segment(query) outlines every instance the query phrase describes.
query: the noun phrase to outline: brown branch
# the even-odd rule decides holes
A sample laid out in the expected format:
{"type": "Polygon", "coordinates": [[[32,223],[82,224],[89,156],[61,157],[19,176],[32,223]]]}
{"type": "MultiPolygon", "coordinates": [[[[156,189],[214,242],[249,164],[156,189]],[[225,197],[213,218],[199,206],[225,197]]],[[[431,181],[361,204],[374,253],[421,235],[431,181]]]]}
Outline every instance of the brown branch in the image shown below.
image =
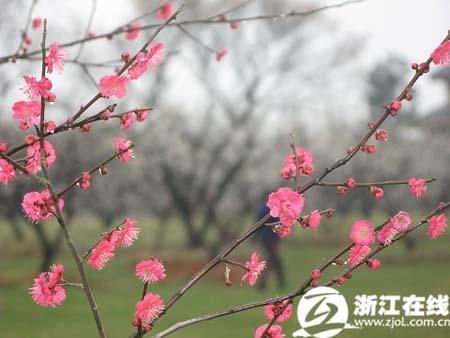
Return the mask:
{"type": "MultiPolygon", "coordinates": [[[[107,164],[117,158],[121,155],[134,147],[134,144],[131,144],[130,146],[125,149],[115,153],[89,170],[89,174],[93,174],[97,172],[107,164]]],[[[67,186],[58,193],[57,194],[58,197],[61,197],[74,187],[82,180],[82,176],[80,176],[74,180],[67,186]]]]}
{"type": "MultiPolygon", "coordinates": [[[[82,262],[77,250],[66,225],[59,206],[59,198],[52,185],[47,168],[47,164],[45,156],[44,141],[44,130],[45,108],[45,99],[41,97],[40,129],[38,131],[40,144],[41,158],[41,168],[45,181],[44,185],[48,190],[52,198],[55,211],[55,216],[65,237],[68,246],[78,268],[84,290],[91,308],[97,327],[98,333],[100,338],[106,338],[106,336],[102,321],[86,274],[82,265],[82,262]]],[[[43,37],[41,45],[42,51],[42,72],[41,77],[45,77],[45,45],[47,20],[44,19],[43,37]]]]}
{"type": "MultiPolygon", "coordinates": [[[[44,132],[44,138],[55,135],[59,133],[71,130],[93,122],[103,121],[102,114],[108,110],[112,112],[115,108],[117,104],[112,104],[103,109],[97,113],[91,116],[72,124],[65,122],[56,127],[54,133],[44,132]]],[[[135,113],[154,109],[151,107],[144,107],[142,108],[138,108],[120,113],[112,114],[109,119],[117,118],[120,119],[121,116],[128,113],[135,113]]],[[[15,153],[28,147],[30,145],[27,143],[23,143],[10,149],[6,154],[10,156],[15,153]]]]}
{"type": "Polygon", "coordinates": [[[123,221],[122,223],[115,227],[105,232],[103,232],[99,239],[84,253],[81,258],[83,262],[90,253],[99,245],[102,240],[106,238],[114,232],[114,231],[119,230],[124,223],[123,221]]]}
{"type": "MultiPolygon", "coordinates": [[[[34,11],[34,9],[38,1],[39,0],[32,0],[32,2],[29,8],[25,25],[21,33],[21,38],[17,49],[15,54],[13,55],[18,55],[24,43],[24,39],[28,34],[30,24],[32,20],[32,16],[34,11]]],[[[41,52],[37,49],[37,53],[41,52]]]]}
{"type": "MultiPolygon", "coordinates": [[[[355,188],[369,188],[373,186],[380,186],[399,185],[403,185],[408,184],[408,180],[386,180],[388,181],[368,182],[355,183],[355,188]]],[[[328,182],[320,181],[316,186],[333,187],[346,186],[346,182],[328,182]]],[[[426,183],[430,183],[436,181],[436,178],[429,178],[424,180],[426,183]]]]}
{"type": "MultiPolygon", "coordinates": [[[[218,20],[213,18],[205,19],[200,19],[180,21],[179,23],[170,23],[166,25],[169,27],[180,25],[224,24],[228,24],[232,22],[248,22],[266,20],[284,19],[311,15],[331,9],[337,8],[362,2],[367,0],[350,0],[337,4],[324,6],[315,8],[310,10],[300,11],[292,11],[288,13],[253,16],[230,19],[218,20]]],[[[64,43],[58,45],[61,47],[69,47],[92,41],[106,38],[130,31],[133,29],[128,27],[122,27],[106,33],[100,34],[93,37],[88,37],[64,43]]],[[[19,54],[17,53],[1,57],[0,58],[0,64],[8,62],[11,58],[22,59],[38,54],[40,52],[36,50],[26,53],[19,54]]],[[[161,26],[166,24],[150,24],[141,26],[142,31],[156,28],[161,28],[161,26]]]]}
{"type": "Polygon", "coordinates": [[[255,0],[247,0],[229,9],[217,14],[212,16],[208,18],[208,20],[219,19],[221,20],[225,18],[226,15],[237,10],[242,8],[253,2],[255,2],[255,0]]]}
{"type": "MultiPolygon", "coordinates": [[[[412,227],[404,232],[399,234],[392,242],[391,244],[399,240],[405,236],[409,233],[428,221],[431,217],[444,210],[450,206],[450,202],[439,205],[431,214],[417,223],[412,227]]],[[[350,272],[351,272],[363,264],[369,259],[388,247],[389,246],[379,246],[379,247],[353,267],[350,267],[344,270],[339,276],[344,276],[350,272]]],[[[264,337],[264,336],[275,322],[281,314],[282,314],[289,304],[293,302],[294,296],[280,309],[280,311],[274,315],[274,317],[264,331],[261,336],[264,337]]],[[[304,294],[306,290],[309,286],[312,280],[311,276],[296,291],[296,295],[300,295],[304,294]]],[[[337,276],[327,283],[326,286],[331,286],[335,284],[337,280],[337,276]]],[[[351,244],[341,252],[341,255],[350,250],[355,244],[351,244]]],[[[376,228],[376,230],[380,229],[384,225],[381,225],[376,228]]],[[[321,268],[320,270],[322,273],[325,268],[321,268]]],[[[332,264],[328,264],[327,267],[328,267],[332,264]]],[[[387,222],[382,223],[386,224],[387,222]]]]}
{"type": "Polygon", "coordinates": [[[16,161],[11,158],[4,153],[2,152],[0,152],[0,157],[7,161],[9,163],[14,166],[14,168],[22,172],[26,175],[36,180],[41,183],[42,183],[42,181],[39,177],[32,173],[31,172],[16,161]]]}
{"type": "Polygon", "coordinates": [[[241,268],[247,271],[249,271],[249,269],[243,264],[242,263],[227,259],[223,258],[225,259],[221,259],[221,262],[228,263],[228,264],[236,266],[241,268]]]}
{"type": "MultiPolygon", "coordinates": [[[[266,305],[288,300],[289,301],[286,306],[281,309],[275,316],[273,322],[275,322],[279,315],[281,315],[286,307],[296,298],[304,294],[309,286],[312,280],[311,278],[307,278],[296,290],[285,295],[260,301],[250,303],[230,308],[216,312],[179,322],[151,337],[154,338],[160,338],[168,336],[168,335],[185,327],[193,325],[201,322],[208,321],[225,316],[261,307],[266,305]]],[[[399,240],[425,223],[433,216],[445,210],[450,207],[450,202],[442,204],[431,213],[412,227],[407,231],[401,234],[391,242],[393,243],[399,240]]],[[[318,270],[322,271],[331,266],[334,261],[348,251],[353,246],[351,245],[343,249],[336,255],[330,258],[327,263],[322,265],[318,270]]],[[[377,247],[375,251],[363,261],[355,267],[349,268],[339,275],[343,275],[354,270],[366,262],[366,260],[374,256],[383,250],[387,248],[387,246],[377,247]]],[[[335,280],[333,279],[325,285],[330,286],[334,284],[335,280]]],[[[377,227],[376,230],[381,228],[389,221],[386,221],[377,227]]]]}
{"type": "MultiPolygon", "coordinates": [[[[92,6],[88,21],[85,31],[84,35],[83,37],[89,36],[88,35],[88,34],[91,28],[93,21],[94,16],[96,11],[97,1],[98,0],[91,0],[92,2],[92,6]]],[[[74,60],[77,61],[81,55],[82,52],[84,47],[85,43],[81,43],[76,56],[75,56],[74,60]]]]}
{"type": "MultiPolygon", "coordinates": [[[[120,75],[124,73],[134,62],[136,60],[137,56],[140,52],[144,52],[150,44],[156,37],[171,21],[175,20],[178,14],[182,12],[183,6],[181,6],[164,24],[160,25],[147,41],[138,52],[125,63],[122,67],[115,75],[120,75]]],[[[80,107],[77,113],[73,114],[72,121],[74,122],[91,106],[99,99],[102,97],[101,93],[99,92],[85,105],[80,107]]]]}
{"type": "MultiPolygon", "coordinates": [[[[165,310],[158,319],[166,313],[168,309],[172,306],[194,285],[223,259],[244,241],[261,228],[270,217],[271,215],[267,214],[247,230],[247,231],[232,242],[220,253],[208,263],[190,280],[171,297],[168,302],[165,310]]],[[[368,131],[354,148],[344,157],[325,169],[319,174],[308,182],[302,187],[298,189],[298,193],[302,193],[317,185],[329,174],[340,167],[344,165],[353,158],[367,141],[386,119],[390,115],[390,111],[388,107],[386,107],[383,114],[375,123],[373,128],[368,131]]],[[[415,74],[396,99],[400,101],[404,99],[407,92],[409,92],[416,82],[424,73],[421,68],[416,70],[415,74]]],[[[424,64],[427,68],[432,60],[430,56],[424,64]]],[[[450,30],[447,35],[443,41],[450,39],[450,30]]]]}

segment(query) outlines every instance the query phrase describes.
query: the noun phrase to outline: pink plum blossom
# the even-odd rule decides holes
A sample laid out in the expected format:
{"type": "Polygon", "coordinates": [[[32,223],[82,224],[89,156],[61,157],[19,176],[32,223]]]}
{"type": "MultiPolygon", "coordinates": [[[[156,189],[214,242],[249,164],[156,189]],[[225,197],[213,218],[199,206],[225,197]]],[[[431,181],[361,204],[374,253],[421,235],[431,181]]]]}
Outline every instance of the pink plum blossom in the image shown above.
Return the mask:
{"type": "Polygon", "coordinates": [[[263,334],[267,328],[268,324],[265,324],[258,327],[255,332],[254,338],[284,338],[285,336],[282,332],[282,327],[278,325],[272,325],[264,336],[263,335],[263,334]]]}
{"type": "Polygon", "coordinates": [[[124,139],[126,138],[121,137],[117,137],[115,140],[115,146],[117,153],[124,152],[117,156],[124,163],[128,163],[130,159],[134,157],[133,149],[131,147],[132,144],[131,141],[124,139]]]}
{"type": "Polygon", "coordinates": [[[350,237],[354,244],[369,246],[374,242],[375,238],[374,228],[373,224],[368,221],[363,219],[353,223],[352,228],[350,233],[350,237]]]}
{"type": "Polygon", "coordinates": [[[140,21],[135,21],[130,25],[130,29],[125,33],[125,39],[129,40],[133,40],[136,39],[139,35],[141,31],[141,25],[140,21]]]}
{"type": "Polygon", "coordinates": [[[354,266],[358,264],[360,262],[369,254],[371,250],[369,246],[356,244],[350,249],[349,254],[349,262],[350,266],[354,266]]]}
{"type": "Polygon", "coordinates": [[[39,305],[46,307],[51,306],[61,305],[64,301],[66,297],[66,293],[64,289],[61,285],[64,281],[62,274],[64,270],[64,265],[53,265],[50,272],[43,272],[34,279],[34,283],[32,288],[30,288],[30,293],[34,302],[39,305]]]}
{"type": "Polygon", "coordinates": [[[272,320],[275,316],[279,314],[278,318],[275,321],[280,323],[283,322],[287,320],[291,317],[292,311],[292,304],[287,305],[287,306],[281,314],[280,313],[282,309],[288,302],[288,300],[284,300],[286,301],[272,303],[264,306],[264,313],[266,317],[270,320],[272,320]]]}
{"type": "Polygon", "coordinates": [[[276,217],[280,218],[281,224],[288,227],[292,226],[297,220],[298,216],[299,217],[304,205],[304,197],[296,192],[286,187],[282,187],[284,188],[279,188],[277,192],[272,192],[269,196],[267,204],[270,210],[270,214],[272,217],[276,217]]]}
{"type": "Polygon", "coordinates": [[[410,192],[413,196],[417,198],[422,197],[425,193],[427,189],[425,180],[421,178],[417,179],[413,177],[411,177],[408,182],[409,186],[410,192]]]}
{"type": "Polygon", "coordinates": [[[126,87],[129,81],[128,78],[122,76],[116,75],[107,75],[102,77],[99,82],[100,92],[103,96],[108,97],[115,96],[120,99],[127,95],[127,91],[126,87]]]}
{"type": "Polygon", "coordinates": [[[149,260],[143,260],[139,262],[136,266],[135,270],[137,277],[141,279],[144,283],[153,282],[158,282],[164,280],[166,277],[165,270],[164,266],[160,260],[156,258],[153,258],[149,260]]]}
{"type": "Polygon", "coordinates": [[[441,214],[437,216],[432,216],[430,220],[429,221],[429,225],[427,230],[427,234],[429,238],[434,239],[442,235],[444,232],[447,226],[447,221],[446,216],[445,214],[441,214]]]}
{"type": "Polygon", "coordinates": [[[450,41],[448,40],[441,44],[435,49],[431,55],[434,64],[441,65],[443,65],[450,64],[450,41]]]}
{"type": "Polygon", "coordinates": [[[245,263],[245,267],[246,267],[248,271],[244,274],[242,278],[241,283],[248,282],[249,286],[254,286],[259,276],[264,269],[266,265],[266,261],[261,261],[259,260],[259,256],[255,251],[251,256],[250,260],[245,263]]]}
{"type": "Polygon", "coordinates": [[[147,293],[141,301],[137,302],[135,306],[136,310],[134,314],[135,318],[139,320],[143,325],[150,325],[161,313],[164,309],[164,304],[162,299],[159,294],[147,293]]]}
{"type": "Polygon", "coordinates": [[[6,185],[10,182],[14,180],[16,176],[16,174],[14,166],[7,161],[3,159],[0,159],[0,182],[6,185]]]}
{"type": "Polygon", "coordinates": [[[60,73],[63,71],[64,67],[65,60],[67,56],[67,54],[62,48],[58,47],[56,43],[51,43],[53,44],[50,44],[48,53],[45,59],[45,63],[47,66],[48,73],[52,73],[54,68],[60,73]]]}
{"type": "Polygon", "coordinates": [[[163,21],[165,21],[170,18],[173,13],[174,9],[174,6],[172,2],[168,1],[164,3],[158,8],[157,14],[159,19],[163,21]]]}
{"type": "Polygon", "coordinates": [[[34,100],[30,101],[19,101],[14,103],[12,108],[13,112],[13,118],[19,121],[19,127],[23,130],[27,130],[31,125],[35,124],[35,125],[39,124],[40,120],[40,114],[41,106],[39,101],[34,100]]]}

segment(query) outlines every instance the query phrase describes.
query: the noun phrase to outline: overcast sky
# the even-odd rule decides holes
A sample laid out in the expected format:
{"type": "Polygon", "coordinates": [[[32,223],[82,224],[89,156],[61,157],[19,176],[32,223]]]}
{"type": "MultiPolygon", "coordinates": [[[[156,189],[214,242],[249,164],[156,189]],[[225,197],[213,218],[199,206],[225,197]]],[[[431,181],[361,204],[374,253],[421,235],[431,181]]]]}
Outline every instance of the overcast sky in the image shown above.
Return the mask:
{"type": "MultiPolygon", "coordinates": [[[[371,65],[377,60],[382,59],[385,55],[394,53],[404,57],[409,62],[424,61],[445,36],[446,32],[450,29],[450,0],[366,0],[365,2],[329,11],[324,14],[332,21],[336,22],[344,29],[359,35],[364,35],[367,39],[367,44],[361,61],[371,65]]],[[[418,85],[421,95],[420,106],[424,112],[442,104],[446,98],[445,86],[427,78],[418,85]]],[[[324,4],[338,3],[342,1],[323,1],[324,4]]]]}

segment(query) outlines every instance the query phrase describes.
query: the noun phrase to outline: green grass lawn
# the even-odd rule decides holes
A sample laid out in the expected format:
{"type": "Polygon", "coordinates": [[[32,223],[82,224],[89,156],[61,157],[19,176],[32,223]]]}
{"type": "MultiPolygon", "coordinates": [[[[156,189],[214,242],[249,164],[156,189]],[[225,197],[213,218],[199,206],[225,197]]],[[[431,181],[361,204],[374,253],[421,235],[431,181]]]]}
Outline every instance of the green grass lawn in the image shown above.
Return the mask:
{"type": "MultiPolygon", "coordinates": [[[[33,303],[28,293],[38,261],[37,255],[2,255],[0,262],[0,338],[64,338],[96,337],[95,325],[83,292],[77,288],[69,288],[67,299],[63,306],[55,308],[42,308],[33,303]]],[[[425,238],[423,232],[415,234],[421,240],[414,256],[406,254],[404,247],[399,245],[388,250],[381,258],[384,266],[376,272],[362,267],[349,282],[339,289],[350,303],[355,294],[377,294],[424,295],[441,293],[450,295],[449,235],[432,242],[425,238]]],[[[233,306],[282,294],[294,288],[317,265],[336,251],[339,246],[319,244],[315,245],[310,242],[316,235],[302,234],[300,239],[291,239],[283,248],[282,254],[289,281],[289,289],[278,291],[273,281],[264,293],[248,286],[240,286],[238,282],[228,289],[216,277],[202,281],[174,306],[171,310],[157,325],[154,332],[158,332],[174,323],[199,315],[233,306]]],[[[97,272],[87,267],[94,291],[110,338],[126,338],[132,332],[131,323],[135,303],[141,292],[142,286],[133,273],[133,266],[138,258],[158,254],[147,249],[146,241],[130,249],[121,249],[103,271],[97,272]]],[[[195,325],[175,333],[170,337],[189,338],[224,338],[253,337],[255,327],[266,322],[261,308],[195,325]]],[[[387,328],[366,328],[362,330],[348,330],[341,333],[338,337],[421,337],[446,338],[450,336],[450,327],[444,328],[400,328],[393,331],[387,328]]],[[[151,287],[149,291],[160,293],[165,300],[187,279],[178,270],[183,269],[183,264],[190,265],[187,256],[196,256],[170,250],[163,258],[179,259],[180,264],[168,264],[166,281],[151,287]]],[[[74,282],[78,280],[71,257],[64,252],[57,262],[64,262],[67,271],[66,279],[74,282]]],[[[291,337],[293,332],[299,328],[294,315],[284,326],[286,337],[291,337]]],[[[240,254],[243,260],[252,248],[246,247],[240,254]]],[[[242,272],[233,270],[236,278],[242,272]]],[[[333,273],[338,272],[338,267],[333,267],[333,273]]]]}

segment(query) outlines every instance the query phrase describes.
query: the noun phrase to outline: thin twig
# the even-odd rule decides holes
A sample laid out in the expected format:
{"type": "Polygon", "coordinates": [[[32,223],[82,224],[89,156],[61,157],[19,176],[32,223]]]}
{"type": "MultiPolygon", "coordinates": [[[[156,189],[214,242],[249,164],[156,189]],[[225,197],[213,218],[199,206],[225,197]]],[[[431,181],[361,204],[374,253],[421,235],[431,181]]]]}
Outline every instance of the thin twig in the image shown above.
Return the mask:
{"type": "MultiPolygon", "coordinates": [[[[89,174],[93,174],[97,172],[107,164],[117,158],[121,155],[134,147],[134,144],[131,144],[130,146],[125,149],[115,153],[89,170],[89,174]]],[[[82,176],[81,176],[74,180],[67,186],[58,193],[57,194],[58,198],[64,195],[70,190],[78,184],[82,180],[82,176]]]]}
{"type": "MultiPolygon", "coordinates": [[[[44,134],[44,138],[58,134],[67,131],[75,129],[94,122],[103,121],[102,115],[105,111],[109,110],[111,112],[115,110],[116,104],[111,104],[113,105],[109,105],[97,113],[84,119],[72,124],[65,122],[61,124],[56,127],[54,133],[46,132],[44,134]]],[[[120,119],[122,115],[129,113],[134,113],[153,110],[153,107],[145,107],[139,108],[120,113],[112,114],[109,119],[120,119]]],[[[27,143],[22,143],[22,144],[15,146],[5,153],[9,156],[15,153],[28,147],[30,145],[27,143]]]]}
{"type": "MultiPolygon", "coordinates": [[[[44,130],[45,108],[45,99],[41,96],[41,110],[39,135],[41,156],[41,168],[45,181],[45,186],[49,192],[52,198],[55,211],[55,215],[66,240],[66,242],[69,248],[77,266],[82,282],[84,290],[91,308],[96,324],[98,332],[100,338],[106,338],[105,332],[98,308],[96,303],[85,272],[80,257],[66,225],[59,206],[59,199],[51,183],[47,168],[47,162],[45,157],[44,140],[44,130]]],[[[42,79],[45,75],[45,45],[47,20],[44,19],[43,39],[41,44],[42,50],[42,79]]]]}
{"type": "Polygon", "coordinates": [[[99,239],[83,254],[81,258],[83,262],[90,253],[99,245],[102,240],[108,237],[115,231],[119,230],[124,223],[123,221],[122,223],[115,227],[103,233],[99,239]]]}
{"type": "MultiPolygon", "coordinates": [[[[171,306],[173,306],[184,294],[223,259],[227,256],[237,247],[248,238],[261,228],[270,217],[271,215],[267,214],[253,225],[243,234],[233,241],[220,253],[208,263],[187,282],[182,288],[178,289],[168,302],[165,311],[161,314],[159,318],[163,316],[171,306]]],[[[356,155],[360,149],[380,126],[387,118],[391,112],[386,107],[385,110],[381,117],[376,121],[374,127],[367,132],[353,149],[344,157],[325,169],[299,189],[298,192],[302,193],[317,185],[329,174],[345,164],[356,155]]],[[[422,70],[417,70],[415,74],[397,98],[400,101],[404,99],[407,92],[409,92],[420,77],[424,74],[422,70]]],[[[425,63],[426,66],[429,66],[432,60],[430,56],[425,63]]],[[[450,39],[450,30],[447,35],[443,41],[450,39]]]]}
{"type": "MultiPolygon", "coordinates": [[[[179,23],[167,24],[168,27],[176,26],[180,24],[183,25],[222,24],[228,24],[232,22],[246,22],[266,20],[284,19],[312,15],[327,10],[337,8],[362,2],[367,0],[350,0],[337,4],[324,6],[309,10],[303,11],[294,11],[287,13],[254,16],[220,20],[214,19],[200,19],[181,21],[179,23]]],[[[124,27],[120,29],[116,29],[110,32],[90,37],[79,39],[64,43],[59,44],[60,47],[71,47],[83,43],[105,38],[130,31],[133,29],[124,27]]],[[[0,58],[0,64],[8,62],[12,58],[21,59],[38,54],[40,52],[35,50],[36,51],[31,51],[25,54],[21,53],[17,53],[1,57],[0,58]]],[[[163,24],[150,24],[141,26],[142,31],[161,27],[163,24]]]]}
{"type": "MultiPolygon", "coordinates": [[[[32,0],[32,2],[29,8],[25,25],[21,33],[21,38],[17,49],[15,55],[17,55],[19,54],[22,47],[23,47],[24,39],[28,34],[29,27],[32,20],[32,16],[34,11],[34,9],[38,1],[39,0],[32,0]]],[[[39,51],[36,52],[39,53],[39,51]]]]}
{"type": "MultiPolygon", "coordinates": [[[[88,34],[91,28],[93,21],[94,16],[96,11],[97,1],[98,0],[92,0],[92,5],[91,10],[83,38],[84,37],[88,36],[88,34]]],[[[75,56],[74,60],[77,61],[81,55],[82,52],[84,47],[85,43],[81,43],[76,56],[75,56]]]]}
{"type": "MultiPolygon", "coordinates": [[[[257,308],[267,305],[288,300],[286,307],[296,298],[305,293],[311,282],[311,278],[307,278],[296,290],[285,295],[260,301],[250,303],[234,307],[183,321],[176,323],[155,335],[151,338],[163,338],[178,330],[201,322],[208,321],[225,316],[230,315],[257,308]]],[[[397,241],[423,224],[433,216],[441,212],[450,207],[450,203],[447,203],[440,206],[425,218],[418,222],[409,230],[397,238],[393,242],[397,241]]],[[[328,260],[330,264],[323,265],[320,268],[321,272],[331,265],[336,259],[349,250],[348,245],[336,256],[334,256],[328,260]]],[[[343,275],[355,269],[365,263],[365,261],[387,247],[379,247],[364,261],[352,268],[345,271],[339,275],[343,275]]],[[[275,319],[284,312],[283,308],[278,311],[278,315],[275,319]]],[[[335,281],[333,278],[327,285],[332,285],[331,283],[335,281]]],[[[378,226],[377,229],[380,229],[386,222],[378,226]]]]}
{"type": "Polygon", "coordinates": [[[223,258],[225,259],[221,259],[221,262],[227,263],[231,265],[237,266],[247,271],[249,271],[249,270],[244,264],[231,260],[227,259],[223,258]]]}
{"type": "MultiPolygon", "coordinates": [[[[355,184],[355,187],[362,188],[369,188],[374,186],[378,187],[379,186],[400,185],[404,185],[409,183],[408,180],[385,180],[387,181],[369,182],[359,182],[355,184]]],[[[322,181],[317,184],[319,186],[329,187],[333,187],[346,186],[346,182],[326,182],[322,181]]],[[[430,183],[436,181],[436,178],[428,178],[424,180],[426,183],[430,183]]]]}

